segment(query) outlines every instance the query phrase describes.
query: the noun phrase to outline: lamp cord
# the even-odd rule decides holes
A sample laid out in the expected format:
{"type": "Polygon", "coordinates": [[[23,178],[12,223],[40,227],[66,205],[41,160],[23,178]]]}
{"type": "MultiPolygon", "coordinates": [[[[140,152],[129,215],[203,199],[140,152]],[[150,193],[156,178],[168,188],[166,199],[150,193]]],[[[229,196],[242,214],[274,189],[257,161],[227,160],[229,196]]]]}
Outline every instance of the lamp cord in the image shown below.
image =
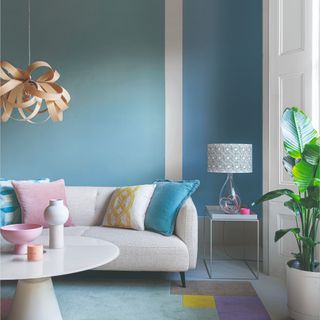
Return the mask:
{"type": "Polygon", "coordinates": [[[28,0],[28,65],[30,65],[31,61],[31,2],[32,1],[28,0]]]}

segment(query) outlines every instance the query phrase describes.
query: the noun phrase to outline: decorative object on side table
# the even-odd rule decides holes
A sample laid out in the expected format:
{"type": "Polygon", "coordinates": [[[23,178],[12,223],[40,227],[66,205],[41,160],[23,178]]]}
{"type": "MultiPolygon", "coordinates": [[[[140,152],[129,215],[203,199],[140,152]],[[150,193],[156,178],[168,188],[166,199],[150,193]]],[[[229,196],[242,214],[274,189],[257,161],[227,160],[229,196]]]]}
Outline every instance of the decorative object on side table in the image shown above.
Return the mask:
{"type": "Polygon", "coordinates": [[[14,254],[27,254],[27,244],[31,242],[41,235],[43,228],[41,225],[35,224],[14,224],[1,227],[1,234],[5,240],[14,244],[15,245],[14,254]]]}
{"type": "Polygon", "coordinates": [[[243,208],[240,208],[240,214],[245,215],[250,215],[251,213],[251,212],[250,208],[245,207],[241,207],[243,208]]]}
{"type": "Polygon", "coordinates": [[[52,249],[58,249],[64,247],[64,223],[68,220],[69,214],[69,210],[64,204],[63,199],[53,199],[49,201],[49,206],[45,209],[44,214],[45,219],[49,226],[49,247],[52,249]]]}
{"type": "Polygon", "coordinates": [[[222,210],[226,213],[239,213],[241,206],[241,200],[239,194],[236,189],[233,179],[233,173],[252,173],[252,144],[208,144],[208,172],[219,173],[227,173],[227,178],[221,189],[219,199],[219,204],[222,210]]]}
{"type": "Polygon", "coordinates": [[[319,261],[316,261],[315,249],[320,244],[318,228],[320,221],[320,138],[318,132],[313,128],[310,119],[299,109],[295,107],[285,109],[282,117],[281,126],[286,154],[283,159],[284,168],[293,179],[294,183],[298,188],[299,194],[289,189],[281,189],[272,191],[267,193],[257,200],[253,205],[257,204],[283,196],[290,197],[283,205],[291,210],[295,216],[296,226],[286,229],[281,229],[275,232],[275,242],[279,240],[288,233],[292,233],[297,243],[298,249],[298,253],[293,254],[295,258],[287,263],[287,279],[288,305],[290,316],[295,319],[304,320],[320,320],[320,278],[319,261]]]}

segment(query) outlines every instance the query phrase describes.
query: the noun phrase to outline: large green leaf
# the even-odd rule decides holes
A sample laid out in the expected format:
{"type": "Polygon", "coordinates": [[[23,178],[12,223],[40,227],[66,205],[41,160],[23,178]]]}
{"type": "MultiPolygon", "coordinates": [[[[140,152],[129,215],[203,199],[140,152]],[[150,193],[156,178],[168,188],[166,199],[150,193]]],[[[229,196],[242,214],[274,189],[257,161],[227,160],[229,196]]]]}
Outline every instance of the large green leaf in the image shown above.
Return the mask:
{"type": "Polygon", "coordinates": [[[299,108],[294,107],[292,108],[287,108],[284,112],[281,121],[281,126],[284,142],[284,147],[287,153],[292,157],[298,159],[302,158],[302,154],[305,145],[314,139],[318,137],[317,131],[313,128],[310,120],[299,108]]]}
{"type": "Polygon", "coordinates": [[[306,208],[307,209],[317,208],[319,206],[319,202],[318,202],[310,197],[305,198],[301,199],[301,202],[302,206],[306,208]]]}
{"type": "Polygon", "coordinates": [[[309,197],[318,202],[320,202],[320,188],[318,187],[312,187],[314,188],[310,188],[308,189],[309,195],[309,197]]]}
{"type": "Polygon", "coordinates": [[[313,186],[318,187],[320,187],[320,164],[319,162],[316,170],[314,179],[313,186]]]}
{"type": "Polygon", "coordinates": [[[309,209],[313,209],[317,210],[317,208],[320,212],[320,188],[318,187],[309,187],[307,191],[308,191],[308,196],[302,199],[301,198],[301,203],[305,208],[309,209]]]}
{"type": "Polygon", "coordinates": [[[318,165],[320,158],[320,144],[316,143],[315,144],[311,143],[307,143],[309,144],[306,144],[302,154],[303,159],[307,162],[312,165],[318,165]]]}
{"type": "Polygon", "coordinates": [[[292,171],[292,176],[293,174],[294,181],[298,187],[300,192],[304,192],[308,189],[306,188],[316,185],[315,177],[317,180],[317,172],[320,172],[318,169],[317,171],[317,166],[312,165],[305,161],[306,160],[300,160],[294,167],[292,171]]]}
{"type": "Polygon", "coordinates": [[[300,199],[300,196],[294,193],[292,190],[288,189],[279,189],[277,190],[271,191],[265,194],[257,200],[256,201],[252,203],[252,206],[262,203],[262,202],[271,200],[285,195],[288,196],[298,203],[299,203],[300,199]]]}
{"type": "Polygon", "coordinates": [[[299,235],[297,235],[298,240],[303,242],[303,244],[307,247],[312,248],[316,246],[317,244],[318,246],[318,241],[314,241],[311,237],[307,237],[299,235]]]}
{"type": "Polygon", "coordinates": [[[296,163],[296,159],[293,158],[293,157],[286,155],[288,156],[283,157],[283,161],[282,162],[285,169],[288,174],[292,177],[292,170],[296,163]]]}
{"type": "Polygon", "coordinates": [[[315,219],[320,219],[320,208],[318,207],[319,208],[314,208],[314,212],[313,215],[315,219]]]}
{"type": "MultiPolygon", "coordinates": [[[[299,215],[300,213],[300,207],[292,198],[291,200],[284,202],[284,206],[290,209],[295,215],[299,215]]],[[[301,201],[303,200],[302,198],[301,201]]]]}
{"type": "Polygon", "coordinates": [[[289,232],[291,232],[295,234],[296,235],[298,235],[300,232],[300,228],[291,228],[287,229],[281,229],[277,231],[276,231],[274,239],[275,243],[276,242],[279,240],[285,235],[289,232]]]}

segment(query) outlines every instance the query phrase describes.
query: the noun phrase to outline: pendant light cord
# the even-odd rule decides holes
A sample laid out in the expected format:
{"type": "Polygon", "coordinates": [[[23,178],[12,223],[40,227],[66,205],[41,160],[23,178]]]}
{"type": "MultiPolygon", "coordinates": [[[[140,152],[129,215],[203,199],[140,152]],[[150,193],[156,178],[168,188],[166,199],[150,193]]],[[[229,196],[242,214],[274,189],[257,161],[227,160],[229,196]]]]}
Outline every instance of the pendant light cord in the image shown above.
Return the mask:
{"type": "MultiPolygon", "coordinates": [[[[31,0],[28,0],[28,39],[28,63],[30,66],[31,60],[31,0]]],[[[0,23],[0,41],[2,42],[2,23],[0,23]]],[[[1,42],[0,44],[0,61],[2,57],[2,44],[1,42]]],[[[2,14],[2,0],[0,0],[0,15],[3,15],[2,14]]],[[[0,17],[0,22],[1,20],[1,16],[0,17]]]]}
{"type": "Polygon", "coordinates": [[[28,65],[30,65],[31,61],[31,0],[28,0],[28,65]]]}
{"type": "MultiPolygon", "coordinates": [[[[2,19],[2,0],[0,0],[0,61],[2,61],[2,21],[1,23],[2,19]]],[[[0,107],[1,105],[1,99],[0,101],[0,107]]],[[[0,82],[1,84],[1,79],[0,82]]]]}

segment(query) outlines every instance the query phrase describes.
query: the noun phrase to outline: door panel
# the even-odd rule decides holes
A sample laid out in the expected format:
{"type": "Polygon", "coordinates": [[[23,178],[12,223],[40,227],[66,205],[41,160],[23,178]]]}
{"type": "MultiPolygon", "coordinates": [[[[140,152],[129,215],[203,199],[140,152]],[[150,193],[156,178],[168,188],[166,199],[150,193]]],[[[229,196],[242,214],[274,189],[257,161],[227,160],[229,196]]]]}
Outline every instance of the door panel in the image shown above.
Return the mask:
{"type": "MultiPolygon", "coordinates": [[[[264,140],[265,147],[264,162],[264,170],[268,171],[264,176],[267,181],[264,185],[264,192],[276,189],[288,188],[296,190],[292,180],[285,171],[282,164],[282,158],[284,154],[283,144],[280,126],[280,120],[285,107],[296,106],[302,109],[310,116],[312,115],[312,31],[312,12],[313,0],[269,0],[266,7],[268,14],[268,29],[266,33],[268,37],[267,48],[269,53],[267,58],[268,62],[268,81],[265,91],[265,102],[264,106],[268,109],[265,113],[264,140]]],[[[282,239],[278,243],[274,243],[274,234],[277,229],[290,227],[295,225],[295,219],[292,213],[282,205],[285,197],[271,201],[264,209],[264,224],[268,224],[268,228],[263,229],[268,233],[268,255],[269,261],[268,266],[269,274],[285,278],[285,263],[292,258],[291,253],[297,251],[296,243],[294,237],[288,235],[282,239]]]]}
{"type": "Polygon", "coordinates": [[[280,42],[280,55],[291,54],[300,51],[304,50],[304,9],[305,5],[304,0],[279,0],[279,20],[280,42]]]}

